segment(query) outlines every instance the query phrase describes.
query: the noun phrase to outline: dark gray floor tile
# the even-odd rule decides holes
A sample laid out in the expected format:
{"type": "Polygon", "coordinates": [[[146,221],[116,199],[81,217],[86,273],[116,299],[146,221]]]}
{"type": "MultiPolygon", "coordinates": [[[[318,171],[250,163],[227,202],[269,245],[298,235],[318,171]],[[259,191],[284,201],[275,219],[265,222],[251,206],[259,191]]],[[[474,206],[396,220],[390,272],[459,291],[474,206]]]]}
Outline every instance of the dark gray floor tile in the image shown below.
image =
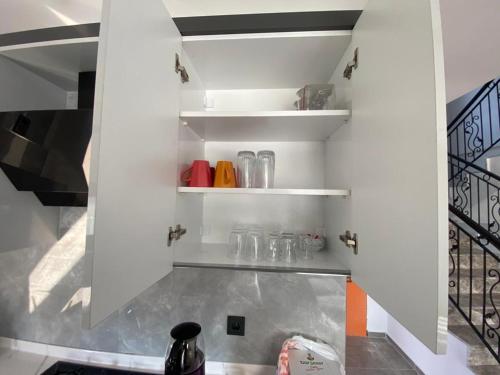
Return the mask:
{"type": "Polygon", "coordinates": [[[387,369],[398,370],[413,370],[412,365],[384,338],[349,337],[347,338],[346,355],[346,367],[351,368],[387,369]]]}
{"type": "Polygon", "coordinates": [[[346,354],[346,366],[350,368],[379,368],[377,369],[389,368],[385,362],[384,358],[381,354],[374,352],[367,351],[360,349],[355,350],[351,350],[351,352],[348,351],[346,354]]]}
{"type": "Polygon", "coordinates": [[[384,357],[388,364],[389,368],[397,370],[413,370],[412,364],[402,355],[389,343],[386,345],[381,345],[380,349],[384,357]]]}

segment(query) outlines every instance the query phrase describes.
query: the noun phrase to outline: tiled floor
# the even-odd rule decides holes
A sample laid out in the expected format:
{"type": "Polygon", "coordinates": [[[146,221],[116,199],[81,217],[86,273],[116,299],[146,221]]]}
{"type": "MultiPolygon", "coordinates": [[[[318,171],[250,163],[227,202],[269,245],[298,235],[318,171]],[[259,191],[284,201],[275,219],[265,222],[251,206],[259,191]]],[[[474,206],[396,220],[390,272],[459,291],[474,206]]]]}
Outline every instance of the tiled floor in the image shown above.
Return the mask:
{"type": "Polygon", "coordinates": [[[397,346],[384,337],[378,338],[348,337],[346,349],[346,369],[347,375],[416,375],[422,373],[414,364],[405,357],[397,346]]]}

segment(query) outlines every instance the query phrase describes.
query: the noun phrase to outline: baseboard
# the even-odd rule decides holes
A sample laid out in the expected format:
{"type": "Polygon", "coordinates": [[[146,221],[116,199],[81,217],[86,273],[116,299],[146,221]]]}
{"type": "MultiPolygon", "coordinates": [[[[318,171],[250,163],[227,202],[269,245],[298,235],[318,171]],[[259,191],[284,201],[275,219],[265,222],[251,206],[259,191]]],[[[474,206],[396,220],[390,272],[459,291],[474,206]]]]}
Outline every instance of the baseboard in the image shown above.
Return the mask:
{"type": "Polygon", "coordinates": [[[387,338],[387,334],[384,332],[367,332],[367,337],[374,338],[387,338]]]}

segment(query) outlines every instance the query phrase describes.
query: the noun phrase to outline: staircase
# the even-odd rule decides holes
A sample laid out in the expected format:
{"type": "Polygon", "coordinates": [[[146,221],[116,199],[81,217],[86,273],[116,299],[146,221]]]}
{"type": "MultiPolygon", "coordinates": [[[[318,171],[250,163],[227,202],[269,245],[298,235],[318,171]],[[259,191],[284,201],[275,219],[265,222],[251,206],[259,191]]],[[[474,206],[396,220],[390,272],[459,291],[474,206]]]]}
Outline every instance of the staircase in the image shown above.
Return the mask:
{"type": "Polygon", "coordinates": [[[479,165],[484,158],[497,153],[496,146],[500,141],[500,80],[496,79],[486,84],[448,127],[448,170],[449,192],[449,312],[448,330],[464,341],[469,347],[468,363],[472,371],[477,374],[500,374],[500,183],[500,176],[486,170],[479,165]]]}
{"type": "Polygon", "coordinates": [[[500,304],[500,288],[496,288],[499,282],[499,252],[493,252],[477,240],[477,236],[469,236],[468,232],[462,231],[463,224],[459,225],[454,220],[450,218],[450,255],[449,306],[448,327],[449,331],[466,343],[469,347],[468,363],[472,371],[477,374],[500,374],[500,367],[498,360],[498,321],[498,314],[496,310],[500,304]]]}

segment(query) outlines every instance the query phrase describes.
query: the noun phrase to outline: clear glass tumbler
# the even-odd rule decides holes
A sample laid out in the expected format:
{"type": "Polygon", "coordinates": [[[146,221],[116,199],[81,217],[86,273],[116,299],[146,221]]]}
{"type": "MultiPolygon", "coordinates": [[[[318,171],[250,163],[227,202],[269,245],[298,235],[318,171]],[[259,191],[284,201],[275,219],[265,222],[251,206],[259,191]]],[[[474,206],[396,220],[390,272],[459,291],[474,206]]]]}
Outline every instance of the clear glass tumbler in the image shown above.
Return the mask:
{"type": "Polygon", "coordinates": [[[262,230],[249,230],[247,234],[245,245],[245,256],[247,260],[254,261],[258,261],[263,259],[264,245],[264,236],[262,230]]]}
{"type": "Polygon", "coordinates": [[[256,161],[256,157],[254,152],[250,151],[240,151],[237,155],[237,179],[238,187],[243,188],[252,188],[252,181],[254,173],[256,161]]]}
{"type": "Polygon", "coordinates": [[[282,233],[280,239],[280,248],[281,258],[284,262],[288,264],[295,263],[297,259],[296,255],[298,246],[298,240],[296,235],[292,233],[282,233]]]}
{"type": "Polygon", "coordinates": [[[265,150],[257,152],[257,161],[254,176],[253,183],[253,187],[260,188],[273,188],[274,186],[275,157],[275,153],[273,151],[265,150]]]}
{"type": "Polygon", "coordinates": [[[234,228],[231,232],[229,238],[229,252],[228,257],[239,260],[244,256],[245,249],[247,237],[247,230],[244,228],[234,228]]]}
{"type": "Polygon", "coordinates": [[[310,234],[299,234],[298,237],[298,248],[302,258],[306,260],[314,259],[313,258],[313,256],[311,248],[307,245],[311,236],[310,234]]]}
{"type": "Polygon", "coordinates": [[[276,233],[270,233],[267,238],[266,249],[266,257],[269,261],[274,262],[278,262],[281,258],[280,243],[280,235],[276,233]]]}

